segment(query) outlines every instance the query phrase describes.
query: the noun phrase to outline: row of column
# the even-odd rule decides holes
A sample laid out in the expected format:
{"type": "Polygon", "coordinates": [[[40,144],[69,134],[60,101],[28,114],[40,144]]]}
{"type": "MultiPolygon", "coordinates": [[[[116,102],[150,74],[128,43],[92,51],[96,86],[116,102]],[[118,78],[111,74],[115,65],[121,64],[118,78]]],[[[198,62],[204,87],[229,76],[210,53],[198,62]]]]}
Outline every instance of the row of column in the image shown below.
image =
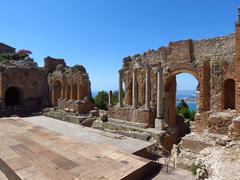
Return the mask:
{"type": "Polygon", "coordinates": [[[58,98],[67,99],[72,99],[79,100],[83,98],[82,90],[81,89],[80,84],[76,83],[76,84],[67,85],[66,88],[64,88],[61,86],[60,86],[57,88],[55,88],[54,84],[52,87],[52,91],[53,95],[52,95],[54,98],[54,94],[57,92],[55,91],[60,91],[59,95],[60,97],[58,98]]]}
{"type": "MultiPolygon", "coordinates": [[[[163,118],[162,120],[163,114],[163,75],[162,68],[159,68],[157,72],[157,110],[156,121],[154,122],[158,123],[154,125],[158,127],[157,129],[162,129],[163,123],[163,118]]],[[[132,106],[134,109],[138,108],[138,96],[137,77],[137,68],[133,69],[132,82],[132,106]]],[[[150,110],[150,96],[151,92],[150,85],[150,72],[149,68],[146,69],[145,80],[145,110],[150,110]]],[[[119,94],[118,98],[119,102],[119,107],[123,107],[123,87],[122,82],[123,84],[122,75],[122,71],[119,71],[119,94]]]]}

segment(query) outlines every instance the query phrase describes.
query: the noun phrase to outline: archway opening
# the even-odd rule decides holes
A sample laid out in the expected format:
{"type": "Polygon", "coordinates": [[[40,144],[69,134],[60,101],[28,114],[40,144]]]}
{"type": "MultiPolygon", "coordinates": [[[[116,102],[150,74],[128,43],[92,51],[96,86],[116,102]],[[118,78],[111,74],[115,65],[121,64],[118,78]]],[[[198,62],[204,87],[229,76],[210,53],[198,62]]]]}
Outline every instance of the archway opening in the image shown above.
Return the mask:
{"type": "Polygon", "coordinates": [[[175,126],[178,128],[177,143],[180,142],[181,138],[187,134],[190,133],[190,122],[193,121],[197,110],[197,102],[198,96],[200,99],[200,86],[198,81],[196,77],[189,73],[181,72],[180,73],[176,73],[171,76],[167,81],[165,85],[165,98],[164,96],[165,103],[164,108],[165,106],[165,112],[164,110],[166,120],[169,127],[171,127],[175,126]]]}
{"type": "Polygon", "coordinates": [[[57,106],[58,104],[58,99],[62,98],[61,97],[62,86],[60,81],[55,81],[53,87],[53,106],[57,106]]]}
{"type": "Polygon", "coordinates": [[[20,106],[21,104],[22,94],[20,90],[21,89],[19,89],[15,87],[12,87],[8,88],[5,94],[5,102],[6,108],[20,106]]]}
{"type": "Polygon", "coordinates": [[[235,81],[232,79],[227,79],[224,83],[224,109],[235,109],[235,81]]]}

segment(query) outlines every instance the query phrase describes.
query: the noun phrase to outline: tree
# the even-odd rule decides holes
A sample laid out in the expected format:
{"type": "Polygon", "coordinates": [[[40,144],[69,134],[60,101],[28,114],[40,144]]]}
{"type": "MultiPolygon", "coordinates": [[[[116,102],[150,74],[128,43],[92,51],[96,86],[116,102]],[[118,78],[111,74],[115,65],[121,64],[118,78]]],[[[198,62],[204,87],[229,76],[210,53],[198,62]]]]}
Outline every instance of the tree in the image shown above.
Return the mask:
{"type": "Polygon", "coordinates": [[[118,91],[114,91],[112,97],[112,104],[113,106],[117,105],[118,101],[118,91]]]}
{"type": "Polygon", "coordinates": [[[181,99],[181,101],[177,106],[178,111],[179,110],[184,109],[184,108],[189,109],[188,104],[183,100],[185,99],[181,99]]]}
{"type": "Polygon", "coordinates": [[[107,110],[108,106],[108,93],[105,91],[99,91],[94,100],[95,102],[96,107],[98,107],[100,109],[107,110]]]}
{"type": "Polygon", "coordinates": [[[187,103],[183,100],[185,99],[183,99],[181,101],[177,106],[176,110],[176,114],[180,114],[184,116],[184,118],[188,119],[192,121],[193,121],[196,113],[194,110],[190,110],[187,103]]]}

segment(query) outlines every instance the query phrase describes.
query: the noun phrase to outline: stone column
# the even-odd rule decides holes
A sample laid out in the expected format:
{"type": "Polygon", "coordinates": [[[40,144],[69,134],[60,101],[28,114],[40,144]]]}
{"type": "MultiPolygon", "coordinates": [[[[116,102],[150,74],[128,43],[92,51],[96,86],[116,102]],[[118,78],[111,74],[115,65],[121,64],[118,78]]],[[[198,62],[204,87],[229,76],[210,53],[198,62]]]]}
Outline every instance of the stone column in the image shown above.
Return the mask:
{"type": "Polygon", "coordinates": [[[64,99],[65,95],[64,97],[64,94],[65,90],[64,92],[65,89],[63,85],[63,84],[62,82],[61,91],[61,99],[64,99]]]}
{"type": "Polygon", "coordinates": [[[157,73],[157,116],[155,120],[155,128],[158,130],[162,130],[164,129],[164,125],[165,123],[163,117],[163,75],[162,68],[160,68],[157,73]]]}
{"type": "Polygon", "coordinates": [[[119,71],[119,86],[118,101],[118,105],[119,107],[123,107],[123,94],[122,79],[122,73],[123,72],[119,71]]]}
{"type": "Polygon", "coordinates": [[[108,106],[111,107],[112,107],[112,91],[109,91],[108,98],[108,106]]]}
{"type": "Polygon", "coordinates": [[[133,77],[132,82],[132,106],[133,108],[137,108],[138,102],[137,86],[137,69],[134,69],[133,71],[133,75],[132,79],[133,77]]]}
{"type": "Polygon", "coordinates": [[[150,89],[150,78],[149,67],[147,67],[145,81],[145,110],[148,110],[146,111],[150,110],[150,92],[151,94],[150,89]]]}

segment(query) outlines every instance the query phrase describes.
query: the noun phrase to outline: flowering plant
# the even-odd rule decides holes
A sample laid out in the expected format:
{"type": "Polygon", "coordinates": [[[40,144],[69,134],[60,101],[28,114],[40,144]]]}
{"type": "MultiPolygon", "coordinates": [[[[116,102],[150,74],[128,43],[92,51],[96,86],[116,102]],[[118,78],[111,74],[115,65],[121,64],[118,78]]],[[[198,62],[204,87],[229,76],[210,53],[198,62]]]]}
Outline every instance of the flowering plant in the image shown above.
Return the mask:
{"type": "Polygon", "coordinates": [[[29,56],[29,55],[33,53],[29,50],[23,50],[25,49],[17,51],[18,54],[24,54],[29,56]]]}

